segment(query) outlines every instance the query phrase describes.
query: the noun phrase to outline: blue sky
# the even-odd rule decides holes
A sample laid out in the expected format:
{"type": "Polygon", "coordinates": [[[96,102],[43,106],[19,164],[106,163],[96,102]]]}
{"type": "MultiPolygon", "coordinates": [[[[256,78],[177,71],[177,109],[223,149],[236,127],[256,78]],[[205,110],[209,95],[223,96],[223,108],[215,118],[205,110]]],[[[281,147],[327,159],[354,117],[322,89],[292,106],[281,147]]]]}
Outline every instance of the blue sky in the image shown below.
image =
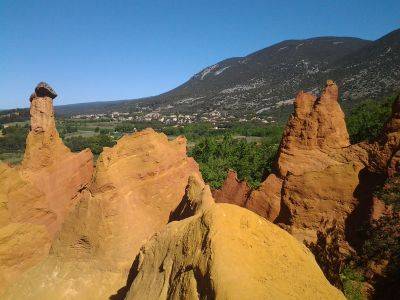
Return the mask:
{"type": "Polygon", "coordinates": [[[205,67],[228,57],[245,55],[285,39],[295,39],[326,35],[353,36],[369,39],[376,39],[400,26],[400,0],[280,1],[227,1],[223,0],[205,1],[181,1],[167,0],[163,1],[73,0],[42,1],[38,0],[0,0],[0,108],[24,107],[29,105],[28,98],[36,84],[42,80],[50,83],[59,94],[55,104],[136,98],[159,94],[177,86],[205,67]]]}

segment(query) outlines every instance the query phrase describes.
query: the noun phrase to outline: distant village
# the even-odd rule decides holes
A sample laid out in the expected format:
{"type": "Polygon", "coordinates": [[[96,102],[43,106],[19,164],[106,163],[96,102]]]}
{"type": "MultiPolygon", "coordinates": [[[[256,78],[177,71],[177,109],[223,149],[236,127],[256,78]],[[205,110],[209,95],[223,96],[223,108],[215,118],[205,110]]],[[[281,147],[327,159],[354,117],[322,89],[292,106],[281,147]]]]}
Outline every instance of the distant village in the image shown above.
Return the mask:
{"type": "MultiPolygon", "coordinates": [[[[220,124],[224,124],[238,122],[253,122],[267,124],[277,123],[272,116],[251,115],[247,116],[245,115],[235,116],[226,112],[221,112],[217,110],[213,110],[206,112],[184,113],[176,113],[170,111],[152,110],[148,107],[136,111],[124,112],[115,111],[108,113],[77,114],[70,117],[71,119],[76,120],[109,121],[115,122],[150,123],[155,122],[169,126],[180,126],[197,123],[210,123],[217,126],[220,124]]],[[[29,111],[24,109],[6,112],[0,115],[0,123],[4,127],[6,127],[14,122],[26,121],[29,117],[29,111]]]]}
{"type": "Polygon", "coordinates": [[[87,120],[96,120],[109,119],[112,121],[148,122],[159,122],[165,125],[183,125],[201,122],[208,122],[213,124],[217,124],[233,122],[258,122],[267,124],[276,122],[272,117],[266,117],[254,116],[247,118],[242,116],[240,118],[215,110],[208,112],[187,114],[181,113],[173,113],[151,112],[146,113],[140,112],[131,113],[127,112],[119,112],[115,111],[110,113],[86,114],[80,114],[72,116],[72,119],[87,120]]]}

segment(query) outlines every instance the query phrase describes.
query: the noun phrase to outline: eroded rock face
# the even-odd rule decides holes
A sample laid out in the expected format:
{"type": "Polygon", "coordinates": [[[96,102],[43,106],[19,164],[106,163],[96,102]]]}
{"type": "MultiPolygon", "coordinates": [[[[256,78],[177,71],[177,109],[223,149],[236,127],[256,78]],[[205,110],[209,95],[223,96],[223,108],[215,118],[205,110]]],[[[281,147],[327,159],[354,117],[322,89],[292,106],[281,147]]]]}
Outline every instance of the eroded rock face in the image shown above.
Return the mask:
{"type": "Polygon", "coordinates": [[[281,192],[282,188],[283,180],[278,177],[274,174],[270,174],[257,190],[252,191],[246,203],[245,207],[251,210],[270,221],[274,221],[279,214],[281,205],[281,192]]]}
{"type": "Polygon", "coordinates": [[[309,172],[322,172],[330,166],[338,165],[349,162],[341,156],[341,151],[350,145],[348,133],[346,127],[343,113],[337,100],[338,94],[338,89],[335,83],[329,80],[320,98],[308,93],[300,92],[295,99],[295,110],[288,122],[281,141],[275,167],[275,173],[270,174],[258,189],[252,192],[248,201],[248,207],[271,221],[275,221],[281,212],[281,217],[279,221],[294,225],[289,213],[297,209],[288,204],[289,210],[281,211],[281,203],[285,203],[284,190],[289,188],[286,182],[289,177],[302,176],[309,172]]]}
{"type": "Polygon", "coordinates": [[[48,209],[48,206],[44,196],[36,187],[29,182],[23,179],[18,170],[0,162],[0,272],[0,293],[22,273],[42,260],[47,256],[52,240],[46,226],[53,223],[56,218],[56,214],[48,209]]]}
{"type": "MultiPolygon", "coordinates": [[[[350,145],[343,113],[337,101],[338,87],[329,80],[320,98],[300,91],[295,101],[295,110],[286,127],[277,156],[275,173],[269,175],[258,190],[252,192],[248,202],[256,206],[263,207],[262,211],[272,211],[265,216],[270,220],[279,223],[301,241],[316,242],[318,230],[322,232],[334,225],[351,239],[352,231],[362,222],[369,219],[369,215],[379,213],[379,206],[372,198],[372,191],[382,178],[397,168],[400,145],[400,132],[399,99],[394,103],[392,117],[385,126],[381,138],[372,142],[364,142],[354,145],[350,145]]],[[[252,209],[265,217],[262,213],[252,209]]]]}
{"type": "Polygon", "coordinates": [[[186,157],[186,139],[179,137],[172,141],[168,141],[167,137],[151,129],[147,129],[129,136],[122,137],[113,148],[105,148],[98,160],[93,184],[89,188],[90,196],[82,201],[66,223],[54,247],[54,251],[60,255],[70,255],[71,251],[65,251],[71,248],[78,258],[95,255],[113,261],[115,257],[120,261],[125,260],[130,263],[132,257],[138,250],[144,240],[153,234],[168,222],[170,214],[176,207],[182,199],[189,176],[194,173],[199,174],[197,163],[191,158],[186,157]],[[74,246],[80,241],[83,236],[90,249],[83,249],[74,246]]]}
{"type": "Polygon", "coordinates": [[[275,220],[279,213],[281,202],[281,190],[283,181],[273,174],[270,175],[261,185],[257,190],[252,190],[245,180],[241,181],[237,178],[236,172],[230,170],[221,188],[213,191],[213,197],[217,203],[225,203],[234,204],[248,209],[271,221],[275,220]]]}
{"type": "Polygon", "coordinates": [[[354,210],[358,204],[357,200],[354,193],[359,184],[359,180],[358,175],[363,165],[351,163],[348,164],[338,164],[332,165],[321,171],[310,171],[298,176],[290,175],[286,178],[283,186],[281,216],[284,224],[288,224],[288,231],[300,241],[315,242],[319,231],[336,224],[343,232],[346,220],[354,210]]]}
{"type": "Polygon", "coordinates": [[[88,186],[91,181],[93,170],[92,154],[89,149],[75,155],[64,145],[58,134],[55,125],[53,105],[52,101],[56,94],[46,83],[40,83],[31,99],[31,129],[28,135],[26,149],[23,161],[20,166],[12,167],[5,164],[0,164],[0,234],[1,243],[0,256],[0,269],[4,277],[0,286],[0,291],[26,270],[44,259],[47,255],[52,241],[55,235],[59,230],[69,212],[73,210],[82,195],[81,190],[88,186]]]}
{"type": "Polygon", "coordinates": [[[350,149],[349,136],[346,127],[343,113],[338,102],[338,87],[330,80],[319,98],[306,93],[300,92],[295,101],[295,111],[289,120],[281,142],[277,160],[277,174],[283,181],[281,193],[281,204],[280,213],[275,222],[282,223],[286,229],[301,241],[316,242],[317,238],[317,232],[333,226],[333,221],[341,232],[345,232],[346,221],[350,214],[355,210],[359,203],[355,193],[360,183],[359,175],[365,166],[363,162],[365,153],[361,150],[357,151],[350,149]]]}
{"type": "Polygon", "coordinates": [[[25,271],[34,266],[44,259],[48,254],[51,243],[51,238],[45,226],[36,224],[26,223],[14,223],[14,222],[1,227],[0,232],[0,294],[9,285],[13,282],[25,271]]]}
{"type": "Polygon", "coordinates": [[[133,282],[125,299],[269,299],[345,299],[341,292],[329,284],[308,249],[283,230],[255,214],[235,205],[221,203],[212,205],[193,216],[178,222],[171,223],[142,247],[133,267],[133,282]]]}
{"type": "Polygon", "coordinates": [[[63,143],[57,131],[55,123],[53,103],[53,99],[57,96],[53,89],[47,83],[41,82],[36,88],[31,103],[30,113],[31,117],[31,129],[28,135],[25,152],[20,171],[23,177],[30,182],[39,190],[43,193],[48,205],[48,209],[56,214],[56,218],[52,224],[48,224],[48,228],[51,235],[54,235],[59,229],[65,218],[68,214],[75,206],[80,196],[80,191],[88,185],[91,181],[93,173],[93,156],[90,150],[87,149],[79,153],[72,153],[63,143]]]}
{"type": "Polygon", "coordinates": [[[0,226],[5,226],[11,223],[30,223],[43,225],[47,227],[54,223],[57,217],[55,212],[51,211],[45,197],[44,193],[29,181],[23,178],[18,168],[12,167],[0,162],[0,181],[1,185],[0,194],[0,226]]]}
{"type": "Polygon", "coordinates": [[[216,190],[213,192],[213,196],[216,202],[221,203],[229,203],[238,205],[244,207],[246,204],[247,199],[251,190],[249,186],[246,181],[241,181],[239,180],[235,171],[229,170],[226,178],[221,189],[216,190]]]}
{"type": "Polygon", "coordinates": [[[211,193],[210,186],[206,185],[200,175],[194,172],[189,178],[184,197],[183,196],[182,200],[172,213],[171,213],[169,221],[178,221],[192,216],[209,207],[215,203],[211,193]]]}
{"type": "Polygon", "coordinates": [[[275,171],[243,202],[243,195],[248,195],[248,186],[231,173],[221,199],[253,210],[257,214],[231,204],[215,204],[209,187],[205,185],[194,160],[186,156],[186,139],[179,137],[172,141],[150,129],[120,139],[114,147],[105,149],[98,159],[95,176],[91,177],[92,166],[89,151],[73,155],[64,145],[56,132],[52,102],[56,92],[43,83],[31,97],[32,127],[28,137],[28,145],[22,165],[16,169],[0,164],[0,221],[0,290],[13,282],[1,298],[8,299],[121,299],[177,299],[188,298],[279,299],[284,298],[343,299],[343,295],[328,283],[311,254],[299,241],[313,242],[324,253],[331,253],[318,244],[317,235],[325,237],[332,224],[343,239],[350,221],[362,205],[369,204],[359,195],[365,195],[365,174],[390,173],[398,167],[399,135],[399,98],[394,106],[393,118],[386,124],[382,139],[350,146],[342,112],[337,102],[337,86],[330,80],[320,98],[301,92],[296,99],[295,108],[281,143],[275,171]],[[287,230],[292,236],[263,218],[274,221],[287,230]],[[46,256],[55,232],[58,236],[46,256]]]}
{"type": "Polygon", "coordinates": [[[349,146],[350,144],[343,113],[338,102],[338,88],[332,81],[328,81],[326,86],[320,98],[307,93],[301,92],[297,95],[295,102],[295,111],[289,120],[284,133],[279,150],[277,162],[277,169],[279,177],[284,177],[289,173],[296,175],[300,175],[308,171],[313,171],[322,170],[331,165],[337,163],[334,156],[335,150],[349,146]]]}
{"type": "Polygon", "coordinates": [[[202,181],[197,164],[194,160],[186,156],[186,140],[181,137],[169,142],[165,135],[157,133],[151,129],[146,130],[121,138],[113,148],[105,148],[98,160],[94,180],[90,188],[84,191],[85,195],[72,214],[70,214],[52,247],[51,254],[44,262],[25,274],[23,278],[10,289],[6,295],[12,297],[46,299],[62,298],[97,299],[107,299],[112,296],[117,297],[125,285],[133,259],[144,242],[168,223],[172,211],[176,209],[184,195],[189,176],[192,175],[202,181]]]}

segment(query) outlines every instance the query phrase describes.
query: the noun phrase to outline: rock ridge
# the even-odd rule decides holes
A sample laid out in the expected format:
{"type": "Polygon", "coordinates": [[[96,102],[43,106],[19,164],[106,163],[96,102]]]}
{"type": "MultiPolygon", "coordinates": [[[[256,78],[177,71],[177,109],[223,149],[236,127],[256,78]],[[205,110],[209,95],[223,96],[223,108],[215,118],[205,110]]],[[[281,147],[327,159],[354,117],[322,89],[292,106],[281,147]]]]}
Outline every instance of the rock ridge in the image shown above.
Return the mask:
{"type": "Polygon", "coordinates": [[[192,195],[183,199],[189,207],[191,203],[197,203],[199,208],[179,221],[170,223],[160,232],[153,236],[141,249],[133,264],[132,279],[127,288],[126,299],[204,299],[208,297],[226,299],[294,299],[304,298],[311,299],[344,299],[343,294],[329,284],[308,249],[283,230],[255,214],[238,206],[224,203],[215,203],[201,196],[201,192],[208,189],[200,180],[190,180],[186,192],[192,195]],[[298,276],[299,272],[305,276],[298,276]]]}
{"type": "Polygon", "coordinates": [[[56,298],[105,299],[118,296],[124,288],[133,259],[145,241],[167,224],[171,214],[182,200],[189,177],[202,181],[197,163],[186,155],[186,139],[181,136],[171,141],[163,134],[148,128],[142,131],[122,137],[115,146],[103,150],[98,159],[93,180],[89,187],[83,190],[83,194],[75,208],[68,216],[52,246],[50,255],[42,262],[24,274],[22,278],[6,291],[6,298],[18,296],[22,298],[52,299],[56,298]]]}
{"type": "Polygon", "coordinates": [[[68,214],[72,211],[82,195],[81,191],[89,185],[92,179],[93,167],[92,153],[88,150],[74,154],[65,146],[60,138],[56,128],[54,116],[53,100],[57,95],[49,85],[43,82],[39,83],[30,99],[31,103],[30,113],[31,117],[31,125],[27,140],[25,153],[21,165],[13,167],[0,163],[0,183],[2,187],[0,193],[0,271],[1,275],[0,294],[12,282],[20,276],[23,272],[37,264],[47,256],[52,242],[68,214]]]}

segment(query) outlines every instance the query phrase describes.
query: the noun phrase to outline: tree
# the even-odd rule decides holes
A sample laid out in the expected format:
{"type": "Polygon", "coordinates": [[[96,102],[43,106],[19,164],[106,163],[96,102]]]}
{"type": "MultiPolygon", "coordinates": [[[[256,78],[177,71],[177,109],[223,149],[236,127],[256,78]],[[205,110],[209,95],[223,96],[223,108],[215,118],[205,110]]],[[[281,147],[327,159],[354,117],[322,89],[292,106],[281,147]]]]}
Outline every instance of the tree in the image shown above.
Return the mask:
{"type": "Polygon", "coordinates": [[[354,108],[346,119],[347,127],[349,132],[350,138],[352,143],[355,143],[366,140],[371,140],[379,136],[383,126],[390,116],[391,112],[391,107],[396,97],[392,96],[380,102],[369,100],[364,102],[360,105],[354,108]]]}
{"type": "Polygon", "coordinates": [[[259,186],[265,174],[271,171],[272,163],[279,145],[266,140],[261,143],[252,142],[248,142],[244,139],[236,139],[231,135],[227,134],[223,136],[209,137],[201,139],[194,148],[190,151],[189,155],[193,156],[200,166],[200,170],[206,182],[213,188],[219,188],[225,179],[229,169],[233,169],[237,172],[239,179],[244,179],[253,187],[259,186]]]}
{"type": "Polygon", "coordinates": [[[110,147],[114,146],[116,142],[112,137],[108,135],[101,134],[96,136],[88,137],[77,136],[65,139],[65,144],[74,152],[78,152],[83,150],[86,148],[90,148],[93,154],[99,155],[102,151],[104,147],[110,147]]]}

